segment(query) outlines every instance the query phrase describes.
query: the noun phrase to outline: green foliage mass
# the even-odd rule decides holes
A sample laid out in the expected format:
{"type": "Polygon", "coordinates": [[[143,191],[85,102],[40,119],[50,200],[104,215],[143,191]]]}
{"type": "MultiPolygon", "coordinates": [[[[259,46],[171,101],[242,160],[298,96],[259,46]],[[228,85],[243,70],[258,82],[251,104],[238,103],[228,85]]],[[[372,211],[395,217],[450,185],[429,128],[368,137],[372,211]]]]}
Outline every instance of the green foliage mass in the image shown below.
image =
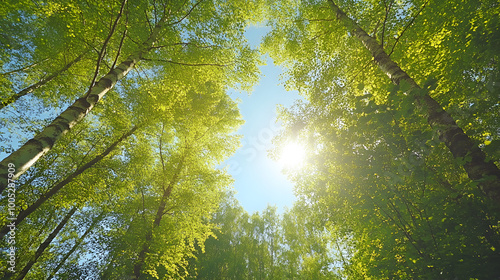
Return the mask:
{"type": "MultiPolygon", "coordinates": [[[[438,132],[428,126],[422,107],[407,96],[410,85],[403,83],[396,87],[378,68],[365,46],[338,21],[326,1],[288,2],[278,5],[268,5],[273,16],[269,21],[272,30],[265,39],[264,47],[278,63],[286,67],[286,82],[290,89],[297,89],[308,101],[281,110],[281,118],[285,127],[276,140],[278,146],[290,141],[299,141],[308,147],[308,157],[302,169],[288,172],[295,184],[297,195],[315,209],[313,213],[333,236],[344,239],[345,252],[342,275],[349,279],[491,279],[499,276],[495,265],[499,260],[499,215],[497,203],[487,197],[477,188],[478,182],[469,179],[463,168],[470,158],[454,159],[439,138],[438,132]]],[[[417,94],[428,94],[439,102],[465,131],[498,167],[498,90],[498,31],[498,4],[490,1],[334,1],[383,47],[392,60],[399,64],[422,88],[417,94]]]]}
{"type": "Polygon", "coordinates": [[[334,261],[334,244],[327,231],[321,230],[319,225],[314,219],[310,219],[308,207],[298,204],[281,215],[277,213],[277,208],[269,206],[261,213],[248,214],[238,203],[232,193],[226,193],[219,210],[213,215],[212,220],[217,226],[214,237],[209,238],[190,262],[189,271],[191,276],[187,279],[341,279],[336,272],[340,267],[333,267],[334,261]]]}
{"type": "MultiPolygon", "coordinates": [[[[35,164],[16,180],[16,273],[10,273],[8,264],[2,261],[0,275],[5,279],[225,279],[495,279],[500,277],[500,214],[498,204],[477,187],[494,182],[495,178],[470,179],[463,167],[476,164],[467,156],[455,159],[440,138],[440,130],[429,126],[425,110],[417,97],[428,96],[435,100],[497,168],[500,155],[499,81],[500,7],[498,1],[427,0],[259,1],[225,0],[180,1],[150,0],[96,1],[59,0],[43,1],[8,0],[0,5],[0,151],[2,159],[40,132],[80,97],[87,102],[91,91],[107,73],[114,74],[124,70],[116,66],[130,58],[138,61],[81,120],[67,119],[73,128],[57,139],[43,138],[50,146],[42,157],[28,159],[35,164]],[[283,128],[271,153],[278,158],[280,148],[292,140],[306,146],[307,158],[300,168],[286,170],[298,196],[295,205],[281,214],[272,206],[260,213],[248,214],[237,202],[231,189],[233,179],[220,165],[238,149],[240,136],[235,133],[243,121],[236,104],[226,93],[230,88],[248,92],[259,78],[260,51],[251,48],[243,35],[247,25],[264,22],[270,29],[260,49],[285,69],[284,79],[287,89],[296,90],[306,98],[289,108],[278,109],[283,128]],[[353,27],[338,20],[331,4],[337,5],[383,48],[388,55],[422,88],[415,89],[405,80],[394,86],[361,41],[353,35],[353,27]],[[68,221],[63,219],[71,209],[77,209],[68,221]]],[[[5,190],[0,197],[1,246],[8,249],[9,198],[5,190]]],[[[1,259],[7,259],[8,250],[0,250],[1,259]]]]}

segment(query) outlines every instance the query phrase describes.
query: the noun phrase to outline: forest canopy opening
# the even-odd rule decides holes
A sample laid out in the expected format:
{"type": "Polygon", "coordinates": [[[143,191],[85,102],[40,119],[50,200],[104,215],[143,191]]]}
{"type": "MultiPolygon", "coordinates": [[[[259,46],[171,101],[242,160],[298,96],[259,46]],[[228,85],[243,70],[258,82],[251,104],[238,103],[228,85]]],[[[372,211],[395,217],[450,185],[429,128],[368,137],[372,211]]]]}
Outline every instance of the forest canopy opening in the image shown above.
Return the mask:
{"type": "MultiPolygon", "coordinates": [[[[233,0],[116,0],[6,0],[0,7],[0,231],[0,278],[5,279],[287,279],[500,279],[500,110],[500,4],[498,0],[313,0],[309,1],[233,0]],[[261,212],[247,213],[234,197],[233,176],[220,165],[233,156],[241,145],[237,130],[245,123],[237,102],[227,93],[234,90],[248,92],[259,82],[260,68],[267,56],[283,70],[283,88],[299,92],[305,100],[298,100],[296,105],[278,110],[281,132],[259,127],[249,149],[243,149],[239,167],[246,168],[249,162],[261,163],[258,151],[268,149],[264,136],[277,133],[271,153],[295,187],[296,202],[281,213],[271,205],[261,212]],[[248,25],[265,25],[266,34],[258,48],[248,42],[245,33],[248,25]]],[[[272,115],[257,104],[255,118],[272,115]]],[[[256,168],[246,179],[262,175],[256,168]]],[[[270,94],[268,102],[275,102],[279,94],[270,94]]]]}

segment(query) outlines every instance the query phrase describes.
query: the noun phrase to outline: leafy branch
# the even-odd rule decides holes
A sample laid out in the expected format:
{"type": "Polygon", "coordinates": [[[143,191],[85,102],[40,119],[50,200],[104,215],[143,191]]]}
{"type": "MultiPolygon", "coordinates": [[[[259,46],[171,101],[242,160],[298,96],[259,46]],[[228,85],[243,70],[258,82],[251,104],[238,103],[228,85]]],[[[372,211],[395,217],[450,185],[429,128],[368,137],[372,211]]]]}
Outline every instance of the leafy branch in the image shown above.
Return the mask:
{"type": "Polygon", "coordinates": [[[168,24],[166,24],[170,26],[173,25],[180,23],[189,16],[196,7],[202,2],[203,2],[203,0],[199,0],[201,1],[196,2],[186,14],[178,20],[174,22],[168,24]]]}

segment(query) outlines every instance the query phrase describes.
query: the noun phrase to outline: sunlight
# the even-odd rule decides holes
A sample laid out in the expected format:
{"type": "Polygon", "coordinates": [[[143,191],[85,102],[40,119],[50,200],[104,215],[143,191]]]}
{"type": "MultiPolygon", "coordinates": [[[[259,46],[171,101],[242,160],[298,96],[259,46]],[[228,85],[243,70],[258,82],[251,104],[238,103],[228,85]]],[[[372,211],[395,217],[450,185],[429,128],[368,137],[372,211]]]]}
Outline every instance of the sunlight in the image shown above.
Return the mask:
{"type": "Polygon", "coordinates": [[[279,161],[280,165],[284,168],[294,169],[300,166],[304,160],[305,158],[305,147],[300,144],[295,142],[291,142],[284,146],[281,152],[279,161]]]}

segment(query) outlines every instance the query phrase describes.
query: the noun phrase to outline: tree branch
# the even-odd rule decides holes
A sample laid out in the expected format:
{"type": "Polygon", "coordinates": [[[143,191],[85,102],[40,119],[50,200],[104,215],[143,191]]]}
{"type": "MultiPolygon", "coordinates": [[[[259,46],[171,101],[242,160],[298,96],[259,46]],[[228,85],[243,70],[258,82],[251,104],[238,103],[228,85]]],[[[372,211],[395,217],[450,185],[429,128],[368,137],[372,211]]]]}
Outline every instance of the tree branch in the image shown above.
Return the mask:
{"type": "Polygon", "coordinates": [[[84,57],[87,52],[86,50],[85,52],[81,54],[73,60],[67,64],[61,69],[53,73],[47,77],[42,79],[38,82],[24,89],[19,92],[12,95],[6,98],[6,100],[0,102],[0,109],[1,109],[12,103],[16,101],[20,98],[30,93],[46,84],[69,69],[71,66],[78,62],[84,57]]]}
{"type": "Polygon", "coordinates": [[[114,69],[114,67],[115,67],[119,57],[121,53],[122,48],[124,40],[127,34],[128,29],[126,26],[122,36],[117,53],[115,57],[115,59],[110,69],[114,69]]]}
{"type": "Polygon", "coordinates": [[[40,63],[44,62],[49,60],[49,57],[38,62],[36,62],[30,65],[17,69],[9,71],[4,73],[0,73],[0,76],[3,76],[12,74],[18,72],[24,71],[36,66],[40,63]]]}
{"type": "Polygon", "coordinates": [[[398,43],[400,39],[403,35],[409,28],[414,22],[417,17],[419,16],[422,11],[426,6],[429,2],[429,0],[427,0],[422,6],[418,12],[413,16],[411,21],[406,25],[401,33],[396,39],[396,40],[391,49],[391,50],[388,55],[390,57],[394,51],[395,47],[398,43]]]}
{"type": "Polygon", "coordinates": [[[193,5],[193,6],[183,17],[176,21],[169,24],[166,25],[173,25],[177,24],[181,22],[188,17],[197,6],[202,2],[204,1],[202,0],[199,1],[193,5]]]}
{"type": "Polygon", "coordinates": [[[224,48],[223,46],[215,45],[208,45],[204,46],[195,44],[190,42],[181,42],[179,43],[175,43],[166,45],[154,46],[153,46],[149,49],[155,49],[167,47],[178,46],[187,46],[192,45],[196,47],[197,48],[203,49],[208,48],[224,48]]]}
{"type": "Polygon", "coordinates": [[[332,19],[309,19],[305,18],[303,19],[298,19],[293,21],[296,22],[302,22],[306,21],[313,22],[323,22],[328,21],[326,22],[335,21],[332,19]]]}
{"type": "Polygon", "coordinates": [[[151,34],[153,30],[153,26],[152,28],[149,18],[147,14],[147,13],[146,9],[144,12],[145,13],[146,21],[147,22],[149,27],[150,32],[151,34]]]}
{"type": "Polygon", "coordinates": [[[381,38],[381,44],[383,48],[384,43],[384,39],[385,33],[386,24],[388,17],[390,11],[394,2],[396,2],[393,0],[387,7],[385,0],[384,0],[384,4],[386,12],[385,15],[383,23],[381,38]]]}

